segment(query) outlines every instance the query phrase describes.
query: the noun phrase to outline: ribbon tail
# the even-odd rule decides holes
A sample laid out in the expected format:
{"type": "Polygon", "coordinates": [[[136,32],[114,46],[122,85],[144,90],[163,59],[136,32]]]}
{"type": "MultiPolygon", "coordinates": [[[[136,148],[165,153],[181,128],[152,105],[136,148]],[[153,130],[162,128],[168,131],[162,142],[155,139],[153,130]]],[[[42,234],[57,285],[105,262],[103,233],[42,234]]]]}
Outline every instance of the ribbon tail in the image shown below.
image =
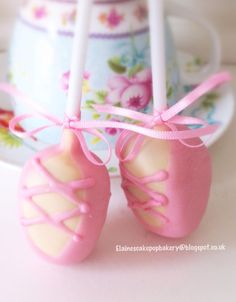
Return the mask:
{"type": "Polygon", "coordinates": [[[86,132],[90,134],[94,135],[99,138],[105,142],[108,148],[108,154],[104,162],[100,161],[89,149],[87,145],[86,141],[82,132],[78,129],[72,129],[72,130],[77,137],[79,139],[82,150],[87,159],[92,163],[97,166],[102,166],[108,164],[111,158],[112,153],[110,144],[109,143],[106,139],[98,130],[94,129],[85,129],[86,132]]]}
{"type": "Polygon", "coordinates": [[[24,138],[34,138],[34,136],[40,132],[49,128],[57,126],[62,125],[62,122],[53,123],[48,125],[42,126],[32,130],[26,131],[21,131],[17,130],[17,126],[23,121],[27,119],[36,117],[39,115],[37,114],[26,114],[18,116],[17,116],[13,118],[9,121],[9,130],[16,136],[23,139],[24,138]]]}
{"type": "Polygon", "coordinates": [[[161,115],[163,121],[167,121],[169,120],[178,114],[191,105],[207,93],[221,85],[228,82],[232,80],[232,79],[231,75],[227,72],[222,72],[212,76],[205,81],[188,94],[182,99],[174,105],[168,109],[164,111],[161,115]]]}
{"type": "Polygon", "coordinates": [[[124,130],[120,135],[117,141],[115,150],[117,156],[121,162],[126,162],[132,160],[136,155],[140,149],[145,140],[145,136],[138,134],[135,138],[135,134],[134,133],[127,130],[124,130]],[[127,155],[124,155],[124,152],[127,152],[127,155]],[[130,150],[128,150],[128,146],[130,146],[130,150]],[[132,142],[132,138],[134,138],[134,141],[132,142]],[[131,143],[133,144],[129,145],[130,141],[131,143]]]}
{"type": "MultiPolygon", "coordinates": [[[[218,124],[213,125],[209,125],[206,123],[207,126],[195,129],[191,129],[174,131],[163,131],[147,128],[150,126],[131,124],[121,122],[105,121],[98,121],[84,122],[80,121],[82,122],[77,122],[73,123],[73,129],[80,129],[91,130],[95,128],[114,128],[124,130],[126,130],[142,135],[152,138],[164,140],[170,140],[187,139],[211,134],[215,132],[219,126],[218,124]]],[[[167,127],[170,124],[166,122],[167,127]]],[[[203,125],[202,121],[200,124],[203,125]]],[[[150,117],[149,120],[150,122],[150,117]]],[[[171,120],[170,123],[171,125],[171,120]]]]}
{"type": "Polygon", "coordinates": [[[96,165],[105,165],[109,163],[111,159],[112,155],[112,149],[110,144],[103,134],[101,133],[96,129],[87,129],[86,131],[89,133],[94,135],[99,138],[106,144],[107,148],[107,155],[103,163],[99,163],[96,165]]]}
{"type": "MultiPolygon", "coordinates": [[[[208,124],[207,122],[202,119],[188,116],[180,116],[178,115],[172,118],[172,119],[167,122],[170,123],[181,125],[192,125],[207,126],[208,124]]],[[[217,123],[216,124],[217,126],[217,123]]]]}
{"type": "Polygon", "coordinates": [[[0,91],[4,92],[5,93],[14,98],[19,99],[21,103],[31,110],[32,113],[37,113],[37,114],[53,121],[58,122],[58,119],[50,115],[42,108],[38,105],[37,106],[37,102],[34,102],[28,97],[20,91],[14,86],[10,84],[6,83],[0,83],[0,91]]]}
{"type": "Polygon", "coordinates": [[[124,108],[112,106],[110,105],[93,105],[92,107],[99,113],[106,113],[119,116],[128,118],[134,120],[139,121],[143,123],[149,122],[150,120],[150,116],[141,112],[136,111],[124,108]]]}

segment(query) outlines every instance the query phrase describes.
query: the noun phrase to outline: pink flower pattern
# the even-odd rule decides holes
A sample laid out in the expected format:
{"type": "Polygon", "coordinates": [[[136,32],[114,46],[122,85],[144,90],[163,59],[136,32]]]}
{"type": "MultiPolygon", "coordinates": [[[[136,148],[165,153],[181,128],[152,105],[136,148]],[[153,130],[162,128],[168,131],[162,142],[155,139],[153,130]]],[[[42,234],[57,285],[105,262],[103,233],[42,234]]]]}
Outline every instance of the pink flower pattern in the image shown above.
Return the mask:
{"type": "Polygon", "coordinates": [[[134,15],[138,20],[139,21],[141,22],[147,19],[148,15],[148,10],[146,6],[144,5],[138,5],[136,9],[134,11],[134,15]]]}
{"type": "Polygon", "coordinates": [[[136,75],[131,78],[125,76],[121,76],[117,75],[112,77],[109,81],[108,85],[109,91],[106,99],[107,103],[114,105],[121,104],[122,107],[131,109],[136,110],[144,109],[149,103],[152,97],[152,78],[150,69],[146,69],[136,74],[136,75]]]}
{"type": "Polygon", "coordinates": [[[107,15],[107,13],[103,13],[99,15],[99,18],[100,22],[104,24],[108,27],[112,29],[115,28],[120,25],[120,24],[124,19],[124,15],[118,13],[116,9],[114,8],[113,7],[107,15]]]}
{"type": "MultiPolygon", "coordinates": [[[[119,129],[111,128],[106,128],[105,131],[106,133],[112,136],[118,135],[117,134],[121,131],[119,129]]],[[[110,119],[110,121],[121,122],[119,120],[115,119],[110,119]]]]}
{"type": "Polygon", "coordinates": [[[75,25],[76,17],[77,14],[75,9],[73,9],[73,10],[62,15],[62,22],[64,25],[68,24],[68,23],[73,25],[74,23],[75,25]]]}
{"type": "Polygon", "coordinates": [[[33,11],[35,19],[42,19],[46,17],[47,15],[47,10],[45,6],[38,6],[40,7],[35,7],[33,11]]]}
{"type": "MultiPolygon", "coordinates": [[[[98,20],[108,28],[112,30],[113,29],[117,28],[125,19],[126,13],[120,12],[117,8],[113,7],[108,9],[110,10],[105,10],[99,13],[96,17],[98,20]]],[[[49,10],[50,6],[46,4],[45,5],[35,6],[32,7],[31,10],[34,19],[41,20],[48,16],[52,11],[49,10]]],[[[140,22],[144,21],[147,19],[148,15],[148,10],[146,5],[138,4],[134,10],[133,12],[133,16],[140,22]]],[[[61,22],[64,26],[69,24],[72,25],[75,23],[76,17],[76,9],[71,9],[73,10],[61,13],[60,14],[60,18],[61,22]]],[[[30,0],[23,0],[23,5],[27,6],[29,1],[30,0]]]]}
{"type": "MultiPolygon", "coordinates": [[[[62,76],[60,84],[61,82],[61,86],[64,91],[68,91],[69,87],[70,71],[67,71],[69,72],[65,72],[62,76]]],[[[89,73],[85,71],[84,74],[84,80],[89,80],[90,76],[90,74],[89,73]]]]}

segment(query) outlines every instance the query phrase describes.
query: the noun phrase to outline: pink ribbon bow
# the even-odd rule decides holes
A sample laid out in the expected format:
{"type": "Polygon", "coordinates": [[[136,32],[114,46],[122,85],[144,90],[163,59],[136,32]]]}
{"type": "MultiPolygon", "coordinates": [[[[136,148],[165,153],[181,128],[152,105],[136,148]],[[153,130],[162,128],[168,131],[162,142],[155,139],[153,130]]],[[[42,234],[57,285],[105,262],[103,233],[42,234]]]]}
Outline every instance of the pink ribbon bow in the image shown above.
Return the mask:
{"type": "Polygon", "coordinates": [[[151,115],[123,108],[106,105],[94,105],[93,107],[100,113],[105,113],[119,116],[126,117],[142,124],[142,126],[133,124],[128,124],[116,122],[109,122],[109,126],[111,127],[123,129],[135,132],[153,138],[164,140],[180,140],[185,144],[182,140],[199,137],[211,134],[215,132],[219,126],[218,124],[210,125],[205,121],[201,119],[193,117],[179,115],[182,111],[193,104],[201,98],[201,97],[215,88],[231,80],[231,75],[227,72],[222,72],[212,76],[207,80],[201,84],[174,105],[161,112],[155,111],[153,115],[151,115]],[[200,126],[196,129],[185,129],[183,130],[177,129],[176,125],[180,125],[191,126],[195,125],[200,126]],[[156,125],[166,125],[171,131],[161,131],[153,129],[156,125]]]}
{"type": "MultiPolygon", "coordinates": [[[[44,111],[31,100],[13,86],[5,83],[0,84],[0,91],[7,93],[16,98],[30,109],[31,113],[21,115],[12,119],[9,124],[9,128],[14,135],[23,138],[31,137],[42,131],[51,127],[60,127],[72,130],[77,136],[81,143],[82,148],[86,157],[93,163],[97,165],[105,164],[109,162],[111,157],[111,147],[108,141],[102,133],[96,129],[107,128],[112,128],[121,129],[134,132],[140,135],[163,140],[178,140],[185,144],[184,140],[208,135],[214,133],[219,125],[209,125],[204,121],[200,119],[192,117],[188,117],[177,115],[182,111],[197,101],[202,96],[218,86],[231,80],[231,76],[226,71],[212,76],[207,80],[174,105],[162,112],[156,112],[152,115],[142,113],[122,108],[106,105],[94,105],[95,110],[101,113],[107,113],[129,118],[137,122],[141,122],[141,125],[131,124],[114,121],[81,121],[79,117],[74,117],[70,118],[66,117],[62,120],[44,111]],[[96,160],[88,148],[82,131],[84,131],[97,137],[106,143],[108,150],[108,155],[106,161],[102,163],[96,160]],[[35,129],[23,132],[17,130],[17,125],[25,119],[38,117],[48,120],[50,124],[39,127],[35,129]],[[193,129],[178,129],[175,125],[199,125],[201,128],[193,129]],[[165,125],[171,130],[167,131],[161,131],[153,129],[156,125],[165,125]]],[[[121,139],[128,133],[124,130],[119,138],[121,139]]]]}
{"type": "Polygon", "coordinates": [[[219,126],[218,124],[210,125],[205,121],[201,119],[193,117],[179,115],[182,111],[194,103],[199,100],[199,98],[213,89],[231,80],[230,74],[226,72],[222,72],[214,75],[197,87],[174,105],[161,112],[155,111],[153,115],[146,114],[127,109],[106,105],[95,105],[94,108],[100,113],[104,113],[126,117],[135,121],[141,123],[142,127],[135,125],[129,123],[129,127],[124,127],[126,131],[122,132],[116,144],[116,153],[121,161],[128,161],[136,155],[146,136],[153,138],[164,140],[179,140],[184,145],[191,148],[195,148],[203,146],[203,141],[202,143],[195,145],[190,144],[184,140],[195,138],[199,138],[203,136],[211,134],[215,132],[219,126]],[[124,150],[130,138],[133,134],[129,131],[135,132],[139,134],[136,138],[126,158],[121,158],[122,150],[124,150]],[[154,129],[153,128],[158,125],[164,125],[171,130],[168,131],[162,131],[154,129]],[[190,129],[186,126],[194,126],[200,126],[195,129],[190,129]],[[182,130],[178,128],[177,125],[182,126],[182,130]]]}
{"type": "Polygon", "coordinates": [[[80,117],[73,117],[69,118],[67,116],[62,120],[46,112],[30,99],[12,85],[5,83],[0,83],[0,90],[14,97],[29,108],[31,112],[17,116],[10,120],[9,124],[9,128],[12,133],[17,136],[21,138],[33,138],[37,134],[42,131],[52,127],[60,127],[71,130],[78,138],[80,142],[82,150],[89,161],[96,165],[105,165],[110,161],[112,152],[110,144],[103,134],[89,124],[86,127],[86,122],[80,121],[80,117]],[[107,145],[108,153],[105,162],[101,162],[94,157],[87,146],[86,141],[83,135],[83,131],[84,131],[102,140],[107,145]],[[17,130],[17,125],[23,121],[31,118],[42,118],[52,123],[37,128],[32,130],[22,132],[22,131],[17,130]]]}

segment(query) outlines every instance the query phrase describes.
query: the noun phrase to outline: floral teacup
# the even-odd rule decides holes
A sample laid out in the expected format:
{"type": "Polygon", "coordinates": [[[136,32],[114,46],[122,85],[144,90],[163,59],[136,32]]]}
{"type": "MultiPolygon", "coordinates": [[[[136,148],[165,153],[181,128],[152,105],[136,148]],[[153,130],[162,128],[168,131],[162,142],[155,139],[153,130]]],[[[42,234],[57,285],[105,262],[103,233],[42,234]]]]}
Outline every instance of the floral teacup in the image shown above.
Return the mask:
{"type": "MultiPolygon", "coordinates": [[[[92,104],[110,104],[145,112],[152,112],[152,81],[150,65],[150,56],[148,18],[148,8],[145,0],[118,0],[109,1],[95,1],[90,32],[90,37],[83,88],[82,115],[82,120],[111,119],[110,115],[101,116],[93,110],[92,104]]],[[[64,113],[68,87],[73,31],[76,15],[76,3],[72,1],[58,1],[29,0],[24,2],[16,25],[10,53],[10,79],[20,90],[50,113],[62,118],[64,113]]],[[[171,104],[182,94],[182,84],[180,79],[175,47],[167,19],[166,22],[166,58],[168,99],[171,104]]],[[[39,141],[48,144],[56,143],[59,138],[59,130],[48,130],[36,136],[39,141]]],[[[103,156],[104,144],[97,138],[86,137],[90,149],[100,152],[99,156],[103,156]]],[[[112,129],[104,129],[106,137],[114,146],[119,131],[112,129]]],[[[16,114],[21,114],[30,110],[15,100],[14,106],[16,114]]],[[[26,129],[41,125],[40,121],[30,120],[23,125],[26,129]]],[[[177,10],[177,15],[184,15],[183,10],[171,6],[169,9],[173,15],[177,10]]]]}

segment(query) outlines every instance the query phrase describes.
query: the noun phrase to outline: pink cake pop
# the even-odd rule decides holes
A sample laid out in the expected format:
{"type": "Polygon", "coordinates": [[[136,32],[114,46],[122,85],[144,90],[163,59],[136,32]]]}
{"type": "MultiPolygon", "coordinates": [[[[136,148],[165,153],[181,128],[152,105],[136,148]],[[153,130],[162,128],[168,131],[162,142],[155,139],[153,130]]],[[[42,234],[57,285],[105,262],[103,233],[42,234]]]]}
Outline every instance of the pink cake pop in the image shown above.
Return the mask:
{"type": "MultiPolygon", "coordinates": [[[[183,237],[188,235],[196,229],[202,219],[208,201],[211,182],[211,160],[207,149],[199,138],[190,139],[186,141],[178,140],[159,140],[153,139],[125,131],[121,135],[117,143],[117,154],[120,160],[120,168],[122,179],[122,185],[130,207],[139,221],[143,224],[146,229],[163,236],[170,237],[183,237]]],[[[163,1],[159,0],[149,0],[151,44],[152,64],[153,82],[154,116],[157,116],[157,121],[153,120],[153,126],[148,126],[158,131],[181,130],[185,130],[186,126],[177,126],[173,129],[163,123],[161,113],[167,109],[165,65],[163,1]]]]}
{"type": "MultiPolygon", "coordinates": [[[[79,262],[86,258],[92,251],[98,239],[105,220],[110,196],[110,185],[109,176],[106,168],[96,156],[87,150],[82,133],[78,131],[69,130],[65,125],[60,145],[51,147],[35,155],[24,167],[20,181],[19,196],[21,203],[21,219],[27,235],[34,249],[47,259],[53,262],[61,264],[69,264],[79,262]]],[[[66,114],[68,123],[74,120],[78,121],[80,116],[80,101],[82,93],[82,85],[88,35],[90,15],[92,7],[92,0],[80,0],[78,6],[80,14],[76,25],[71,70],[70,84],[66,114]]]]}

